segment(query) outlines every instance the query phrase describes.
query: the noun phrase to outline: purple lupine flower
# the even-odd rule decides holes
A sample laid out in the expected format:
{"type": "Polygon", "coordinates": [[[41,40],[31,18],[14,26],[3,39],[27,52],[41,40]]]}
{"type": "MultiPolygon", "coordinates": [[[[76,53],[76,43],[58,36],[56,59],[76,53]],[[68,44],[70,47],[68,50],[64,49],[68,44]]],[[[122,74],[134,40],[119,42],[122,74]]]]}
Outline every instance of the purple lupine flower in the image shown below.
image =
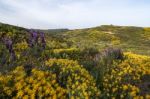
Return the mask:
{"type": "Polygon", "coordinates": [[[32,32],[31,34],[32,30],[28,30],[28,31],[30,35],[31,36],[28,36],[27,40],[26,38],[26,42],[27,42],[29,47],[30,47],[34,46],[32,44],[32,32]]]}
{"type": "Polygon", "coordinates": [[[35,32],[32,32],[33,39],[36,40],[38,36],[37,32],[33,31],[35,32]]]}
{"type": "Polygon", "coordinates": [[[38,43],[38,39],[39,37],[37,32],[33,31],[32,34],[32,40],[34,43],[34,44],[38,43]]]}
{"type": "Polygon", "coordinates": [[[33,30],[31,30],[29,31],[30,35],[28,39],[27,40],[27,42],[29,47],[33,47],[34,46],[33,43],[32,38],[33,40],[33,33],[32,35],[33,30]]]}
{"type": "Polygon", "coordinates": [[[29,47],[33,47],[34,46],[31,36],[28,41],[28,43],[29,47]]]}
{"type": "Polygon", "coordinates": [[[11,53],[13,49],[12,48],[12,43],[13,43],[11,39],[5,38],[3,39],[5,40],[3,40],[6,47],[9,51],[9,53],[11,53]]]}
{"type": "Polygon", "coordinates": [[[16,58],[16,56],[14,50],[12,50],[12,53],[11,51],[10,56],[11,60],[15,60],[16,58]]]}
{"type": "Polygon", "coordinates": [[[45,36],[43,32],[40,32],[40,37],[42,38],[46,37],[45,36]]]}
{"type": "Polygon", "coordinates": [[[46,46],[45,36],[43,32],[41,32],[40,35],[42,46],[44,49],[46,46]]]}
{"type": "Polygon", "coordinates": [[[29,47],[32,47],[36,44],[34,43],[38,43],[38,36],[37,32],[33,31],[35,30],[30,30],[29,34],[30,32],[30,36],[28,42],[29,47]]]}
{"type": "Polygon", "coordinates": [[[6,47],[9,51],[11,60],[15,60],[15,57],[16,59],[15,53],[13,49],[13,41],[12,40],[8,38],[4,38],[3,40],[6,47]]]}
{"type": "Polygon", "coordinates": [[[46,43],[44,34],[45,33],[41,32],[40,33],[33,30],[30,30],[30,37],[28,41],[29,46],[32,47],[36,44],[38,44],[39,40],[40,37],[42,47],[45,48],[46,47],[46,43]],[[39,33],[39,34],[38,35],[38,33],[39,33]]]}

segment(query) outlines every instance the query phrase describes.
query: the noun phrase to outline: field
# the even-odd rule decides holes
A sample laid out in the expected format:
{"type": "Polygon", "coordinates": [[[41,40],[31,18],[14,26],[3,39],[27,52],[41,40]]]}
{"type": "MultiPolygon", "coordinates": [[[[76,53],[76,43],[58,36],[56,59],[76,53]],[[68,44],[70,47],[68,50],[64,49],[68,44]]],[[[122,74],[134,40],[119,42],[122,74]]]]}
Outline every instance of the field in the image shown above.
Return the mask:
{"type": "Polygon", "coordinates": [[[135,27],[127,26],[121,26],[105,25],[97,27],[84,29],[77,29],[73,30],[65,29],[54,29],[50,30],[28,29],[24,28],[1,23],[0,26],[0,99],[14,98],[33,99],[37,98],[64,99],[150,99],[150,28],[135,27]]]}

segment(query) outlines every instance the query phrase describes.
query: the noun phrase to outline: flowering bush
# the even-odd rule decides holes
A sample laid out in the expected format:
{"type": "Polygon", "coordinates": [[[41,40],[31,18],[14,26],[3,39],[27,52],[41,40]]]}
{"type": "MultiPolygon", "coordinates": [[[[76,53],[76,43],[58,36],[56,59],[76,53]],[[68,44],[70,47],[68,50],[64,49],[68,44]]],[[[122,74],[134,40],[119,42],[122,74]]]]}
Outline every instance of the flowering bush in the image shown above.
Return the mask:
{"type": "Polygon", "coordinates": [[[49,56],[49,57],[56,58],[64,58],[67,59],[65,58],[70,59],[78,60],[80,57],[80,50],[76,48],[70,48],[66,49],[53,49],[49,51],[48,50],[49,56]]]}
{"type": "Polygon", "coordinates": [[[47,61],[46,62],[47,67],[49,67],[49,69],[55,73],[56,73],[57,77],[59,78],[58,81],[60,85],[67,89],[67,94],[70,96],[68,97],[81,98],[95,98],[100,96],[100,91],[97,89],[95,81],[94,81],[92,76],[87,72],[89,71],[87,71],[75,61],[73,61],[66,59],[51,59],[47,61]]]}
{"type": "Polygon", "coordinates": [[[6,76],[1,75],[0,77],[0,81],[2,85],[1,84],[2,88],[1,89],[2,91],[0,95],[2,97],[6,97],[23,98],[43,98],[41,97],[50,98],[65,98],[66,96],[66,90],[60,86],[59,85],[56,81],[56,75],[51,73],[52,72],[47,72],[41,71],[37,69],[32,69],[31,74],[31,76],[27,76],[27,75],[23,67],[18,67],[8,75],[6,76]]]}
{"type": "Polygon", "coordinates": [[[42,46],[43,49],[45,49],[46,45],[45,34],[42,32],[40,32],[40,33],[34,30],[30,30],[29,34],[31,35],[28,35],[28,36],[27,40],[26,40],[30,48],[31,47],[35,47],[33,46],[38,45],[42,46]],[[40,38],[40,42],[39,40],[40,38]]]}
{"type": "Polygon", "coordinates": [[[98,97],[100,96],[100,92],[96,87],[95,81],[94,80],[86,70],[79,65],[78,64],[77,62],[65,59],[51,59],[47,61],[46,62],[47,67],[44,67],[48,69],[43,70],[35,69],[37,68],[32,69],[30,73],[25,70],[23,66],[20,66],[8,74],[2,75],[1,73],[0,78],[0,97],[3,98],[8,98],[12,97],[17,98],[55,98],[53,99],[60,98],[64,99],[69,98],[92,98],[98,97]]]}
{"type": "Polygon", "coordinates": [[[103,86],[103,91],[102,91],[105,97],[112,98],[122,98],[120,99],[129,98],[142,99],[148,97],[149,92],[150,94],[150,89],[148,89],[148,87],[150,84],[150,80],[148,80],[148,77],[150,77],[150,57],[146,56],[143,56],[130,53],[125,53],[125,55],[126,59],[122,62],[118,64],[119,63],[116,63],[109,68],[108,69],[104,77],[103,86]],[[144,89],[147,89],[147,91],[142,90],[144,89]],[[147,77],[145,80],[144,77],[147,77]]]}

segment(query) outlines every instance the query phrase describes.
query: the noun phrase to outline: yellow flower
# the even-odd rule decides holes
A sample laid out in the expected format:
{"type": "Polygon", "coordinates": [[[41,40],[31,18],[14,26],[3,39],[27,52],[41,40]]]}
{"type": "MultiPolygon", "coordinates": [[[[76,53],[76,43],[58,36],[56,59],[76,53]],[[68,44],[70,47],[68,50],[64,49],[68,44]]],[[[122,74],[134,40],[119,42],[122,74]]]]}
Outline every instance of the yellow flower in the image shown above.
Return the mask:
{"type": "Polygon", "coordinates": [[[76,88],[75,87],[75,85],[72,85],[72,89],[76,88]]]}
{"type": "Polygon", "coordinates": [[[56,91],[57,89],[57,91],[61,91],[61,87],[57,87],[56,91]]]}
{"type": "MultiPolygon", "coordinates": [[[[142,96],[137,96],[133,97],[133,99],[144,99],[144,97],[142,96]]],[[[146,97],[146,99],[147,99],[147,98],[146,97]]]]}
{"type": "Polygon", "coordinates": [[[56,80],[52,80],[52,84],[55,84],[56,82],[56,80]]]}
{"type": "Polygon", "coordinates": [[[57,99],[57,95],[55,93],[52,97],[52,99],[57,99]]]}
{"type": "Polygon", "coordinates": [[[75,94],[75,91],[73,90],[70,92],[73,94],[75,94]]]}
{"type": "Polygon", "coordinates": [[[123,89],[125,92],[128,88],[128,86],[127,85],[123,85],[123,89]]]}
{"type": "Polygon", "coordinates": [[[148,93],[145,97],[146,99],[150,99],[150,95],[148,93]]]}
{"type": "Polygon", "coordinates": [[[114,97],[112,97],[112,99],[117,99],[114,97]]]}
{"type": "Polygon", "coordinates": [[[113,88],[112,91],[112,92],[116,92],[117,88],[113,88]]]}
{"type": "Polygon", "coordinates": [[[131,93],[130,91],[130,96],[134,97],[135,95],[136,97],[136,91],[132,91],[131,93]]]}
{"type": "Polygon", "coordinates": [[[124,95],[123,94],[119,96],[122,98],[120,99],[124,98],[124,95]]]}
{"type": "Polygon", "coordinates": [[[75,99],[74,96],[71,96],[71,99],[75,99]]]}
{"type": "Polygon", "coordinates": [[[26,95],[25,96],[24,95],[22,99],[29,99],[29,97],[30,96],[26,95]]]}
{"type": "Polygon", "coordinates": [[[12,94],[12,90],[8,89],[9,90],[6,90],[7,95],[11,95],[12,94]]]}
{"type": "Polygon", "coordinates": [[[33,99],[35,99],[35,94],[31,94],[30,98],[33,99]]]}
{"type": "Polygon", "coordinates": [[[20,90],[17,94],[18,99],[19,98],[23,96],[24,94],[22,90],[20,90]]]}

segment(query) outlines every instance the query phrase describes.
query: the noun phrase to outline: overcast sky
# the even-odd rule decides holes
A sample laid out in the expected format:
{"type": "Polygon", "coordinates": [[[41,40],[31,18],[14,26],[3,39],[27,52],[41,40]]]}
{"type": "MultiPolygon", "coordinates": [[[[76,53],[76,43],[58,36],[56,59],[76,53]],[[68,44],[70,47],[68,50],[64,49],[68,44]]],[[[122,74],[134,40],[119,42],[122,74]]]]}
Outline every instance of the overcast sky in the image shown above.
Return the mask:
{"type": "Polygon", "coordinates": [[[52,28],[71,28],[69,29],[81,28],[92,27],[101,25],[105,24],[122,25],[143,26],[150,26],[150,0],[0,0],[0,22],[31,28],[51,29],[52,28]]]}

